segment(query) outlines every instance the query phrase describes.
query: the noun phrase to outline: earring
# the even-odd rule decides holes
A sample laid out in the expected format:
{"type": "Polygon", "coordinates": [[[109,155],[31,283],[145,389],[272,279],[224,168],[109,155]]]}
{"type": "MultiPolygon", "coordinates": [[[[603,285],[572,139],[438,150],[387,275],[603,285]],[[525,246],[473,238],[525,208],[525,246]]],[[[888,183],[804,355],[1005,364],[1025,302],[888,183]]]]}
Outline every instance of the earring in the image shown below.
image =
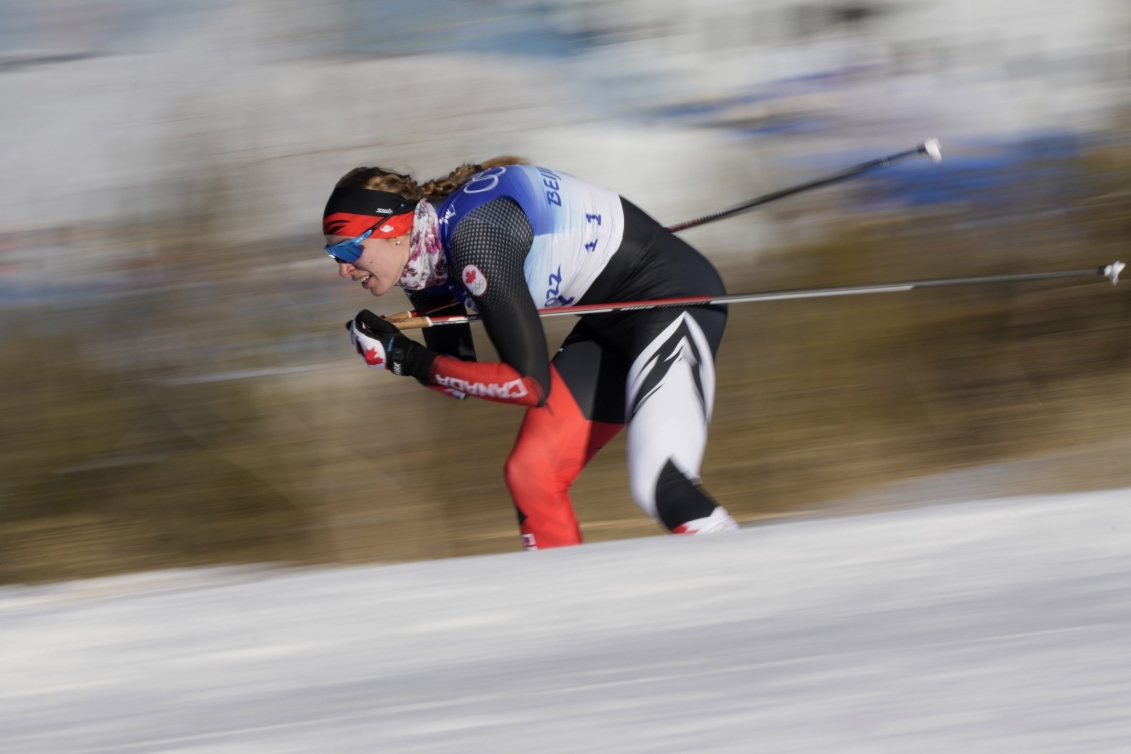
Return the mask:
{"type": "Polygon", "coordinates": [[[395,242],[396,245],[401,245],[401,243],[400,239],[397,239],[395,242]]]}

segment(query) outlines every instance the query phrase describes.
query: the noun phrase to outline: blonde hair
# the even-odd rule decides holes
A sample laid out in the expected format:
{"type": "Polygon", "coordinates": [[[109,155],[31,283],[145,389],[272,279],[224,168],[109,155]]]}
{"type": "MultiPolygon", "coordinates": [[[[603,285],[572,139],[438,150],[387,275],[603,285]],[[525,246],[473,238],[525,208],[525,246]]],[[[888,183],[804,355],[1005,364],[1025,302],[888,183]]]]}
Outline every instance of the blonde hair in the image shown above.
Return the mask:
{"type": "Polygon", "coordinates": [[[507,155],[496,157],[479,164],[463,163],[444,177],[430,180],[418,185],[413,176],[377,167],[360,167],[352,169],[337,182],[336,188],[363,188],[390,192],[410,200],[428,199],[433,202],[438,202],[456,190],[477,173],[489,168],[517,164],[530,164],[524,158],[507,155]]]}

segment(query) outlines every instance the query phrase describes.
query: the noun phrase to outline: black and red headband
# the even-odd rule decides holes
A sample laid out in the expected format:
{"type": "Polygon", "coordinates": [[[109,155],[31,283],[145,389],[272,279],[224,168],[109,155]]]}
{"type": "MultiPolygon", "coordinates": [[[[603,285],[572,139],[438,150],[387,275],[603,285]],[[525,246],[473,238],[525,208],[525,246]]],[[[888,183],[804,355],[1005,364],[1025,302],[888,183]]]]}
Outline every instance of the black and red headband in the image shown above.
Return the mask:
{"type": "Polygon", "coordinates": [[[372,228],[374,237],[398,237],[411,231],[414,211],[419,201],[406,199],[394,193],[362,188],[335,188],[326,205],[323,217],[323,235],[331,235],[355,237],[372,228]]]}

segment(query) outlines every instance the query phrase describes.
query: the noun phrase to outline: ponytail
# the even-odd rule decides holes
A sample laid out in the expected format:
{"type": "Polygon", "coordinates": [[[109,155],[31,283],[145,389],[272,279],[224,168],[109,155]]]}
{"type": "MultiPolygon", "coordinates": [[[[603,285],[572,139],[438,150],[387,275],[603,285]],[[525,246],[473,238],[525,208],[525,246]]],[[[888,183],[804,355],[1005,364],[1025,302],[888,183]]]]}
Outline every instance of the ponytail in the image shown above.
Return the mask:
{"type": "Polygon", "coordinates": [[[463,163],[445,177],[427,181],[420,185],[409,175],[377,167],[359,167],[350,171],[337,182],[336,188],[360,188],[390,192],[409,200],[429,199],[432,203],[437,203],[459,188],[477,173],[489,168],[518,164],[530,164],[524,158],[507,155],[495,157],[480,164],[463,163]]]}
{"type": "Polygon", "coordinates": [[[495,157],[480,164],[464,163],[453,170],[446,177],[434,179],[425,182],[420,188],[424,197],[435,203],[443,199],[459,188],[477,173],[490,168],[518,164],[530,164],[524,158],[507,155],[495,157]]]}

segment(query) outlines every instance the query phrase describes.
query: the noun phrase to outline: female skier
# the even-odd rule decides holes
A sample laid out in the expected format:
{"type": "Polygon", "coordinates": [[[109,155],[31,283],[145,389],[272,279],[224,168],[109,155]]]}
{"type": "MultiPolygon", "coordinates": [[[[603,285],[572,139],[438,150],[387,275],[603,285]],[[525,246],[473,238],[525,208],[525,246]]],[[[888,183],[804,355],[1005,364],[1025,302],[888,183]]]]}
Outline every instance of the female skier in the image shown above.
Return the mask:
{"type": "Polygon", "coordinates": [[[404,289],[413,307],[439,315],[477,311],[502,362],[476,363],[470,325],[452,325],[425,330],[423,346],[402,334],[393,324],[364,309],[347,326],[354,347],[370,367],[387,369],[458,398],[469,395],[528,407],[515,446],[505,463],[505,479],[516,506],[523,546],[532,549],[581,544],[581,533],[567,491],[584,466],[626,423],[629,482],[634,502],[673,533],[698,534],[736,529],[735,520],[700,488],[699,475],[715,388],[714,359],[725,327],[726,309],[721,306],[626,311],[582,317],[550,362],[537,308],[725,293],[721,279],[707,259],[618,194],[561,173],[503,156],[479,165],[462,165],[445,178],[418,185],[412,177],[381,168],[357,167],[339,180],[326,205],[323,222],[327,253],[339,263],[339,273],[379,297],[396,285],[404,289]]]}

